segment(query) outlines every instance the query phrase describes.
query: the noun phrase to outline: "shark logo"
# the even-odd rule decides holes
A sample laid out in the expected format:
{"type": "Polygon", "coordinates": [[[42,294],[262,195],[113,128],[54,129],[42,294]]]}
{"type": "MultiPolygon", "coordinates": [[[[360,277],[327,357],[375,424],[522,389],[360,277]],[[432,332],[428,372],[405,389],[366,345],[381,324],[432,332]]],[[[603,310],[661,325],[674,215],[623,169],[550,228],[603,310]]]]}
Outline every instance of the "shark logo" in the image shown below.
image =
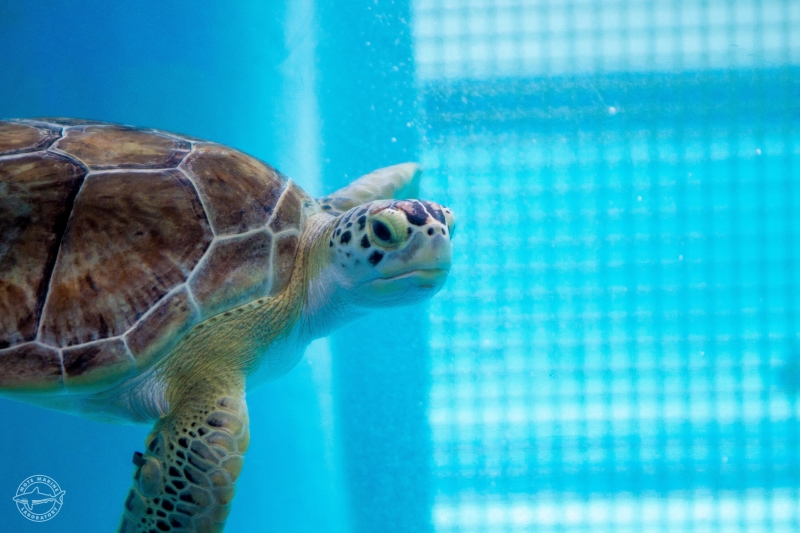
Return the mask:
{"type": "Polygon", "coordinates": [[[32,511],[34,506],[51,502],[56,502],[63,505],[63,495],[67,492],[62,490],[53,495],[42,494],[40,491],[38,486],[35,486],[32,491],[18,495],[13,498],[17,503],[21,503],[28,511],[32,511]]]}
{"type": "Polygon", "coordinates": [[[50,477],[43,475],[35,475],[27,478],[20,484],[13,499],[20,513],[26,518],[35,522],[42,522],[52,519],[61,509],[66,492],[50,477]]]}

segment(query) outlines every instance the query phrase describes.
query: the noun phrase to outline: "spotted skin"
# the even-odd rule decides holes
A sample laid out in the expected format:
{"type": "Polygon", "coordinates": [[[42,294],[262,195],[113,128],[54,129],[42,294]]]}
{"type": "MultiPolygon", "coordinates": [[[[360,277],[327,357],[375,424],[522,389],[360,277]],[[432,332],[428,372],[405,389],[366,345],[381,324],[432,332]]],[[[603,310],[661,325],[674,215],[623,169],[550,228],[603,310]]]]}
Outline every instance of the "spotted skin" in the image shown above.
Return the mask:
{"type": "Polygon", "coordinates": [[[408,252],[409,247],[413,248],[416,242],[426,236],[442,235],[448,239],[454,224],[454,219],[450,210],[436,203],[417,200],[391,200],[387,201],[374,202],[367,207],[359,206],[343,214],[336,225],[329,246],[331,250],[331,259],[342,268],[358,271],[379,266],[387,255],[399,258],[405,253],[407,262],[416,258],[408,252]],[[398,219],[394,223],[406,226],[393,229],[384,234],[382,225],[389,224],[391,219],[384,224],[383,216],[388,214],[398,219]],[[399,243],[393,244],[380,238],[385,237],[396,237],[399,243]],[[448,216],[452,219],[448,225],[448,216]]]}
{"type": "Polygon", "coordinates": [[[191,405],[182,411],[159,420],[147,439],[145,452],[134,455],[135,472],[133,484],[124,504],[124,512],[119,529],[119,533],[222,531],[230,509],[235,490],[234,486],[243,465],[243,457],[249,445],[249,434],[247,408],[241,393],[241,384],[234,384],[232,395],[222,388],[209,400],[191,405]]]}

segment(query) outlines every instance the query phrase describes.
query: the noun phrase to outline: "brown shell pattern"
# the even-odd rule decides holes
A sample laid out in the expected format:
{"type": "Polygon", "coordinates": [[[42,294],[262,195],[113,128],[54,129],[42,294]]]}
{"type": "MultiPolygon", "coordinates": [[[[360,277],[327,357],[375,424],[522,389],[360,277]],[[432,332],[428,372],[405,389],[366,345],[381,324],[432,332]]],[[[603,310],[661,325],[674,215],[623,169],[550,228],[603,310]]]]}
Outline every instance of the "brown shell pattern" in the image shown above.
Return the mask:
{"type": "Polygon", "coordinates": [[[32,120],[0,122],[0,390],[89,392],[109,388],[166,356],[188,330],[202,320],[263,296],[275,296],[287,287],[307,211],[316,205],[305,192],[268,165],[226,146],[160,131],[73,119],[46,118],[32,120]]]}

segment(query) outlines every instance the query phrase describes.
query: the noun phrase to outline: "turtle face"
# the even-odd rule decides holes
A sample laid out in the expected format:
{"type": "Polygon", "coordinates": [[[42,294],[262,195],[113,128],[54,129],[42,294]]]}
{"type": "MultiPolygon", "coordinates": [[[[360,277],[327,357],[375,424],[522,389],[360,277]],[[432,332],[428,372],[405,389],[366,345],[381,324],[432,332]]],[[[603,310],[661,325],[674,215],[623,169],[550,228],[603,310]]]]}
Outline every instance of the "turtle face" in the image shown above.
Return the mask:
{"type": "Polygon", "coordinates": [[[432,297],[444,284],[451,265],[451,240],[456,220],[452,211],[435,203],[416,200],[380,200],[356,207],[341,216],[334,229],[328,244],[330,260],[339,282],[357,305],[368,307],[406,305],[432,297]]]}

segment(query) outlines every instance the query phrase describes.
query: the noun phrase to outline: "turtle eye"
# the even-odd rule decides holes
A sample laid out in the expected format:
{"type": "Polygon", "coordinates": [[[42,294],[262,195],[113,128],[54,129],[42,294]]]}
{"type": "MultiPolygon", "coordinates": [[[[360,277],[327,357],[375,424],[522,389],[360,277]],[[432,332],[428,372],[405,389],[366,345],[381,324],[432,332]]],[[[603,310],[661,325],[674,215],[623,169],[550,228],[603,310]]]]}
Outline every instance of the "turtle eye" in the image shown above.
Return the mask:
{"type": "Polygon", "coordinates": [[[385,243],[391,243],[392,239],[392,234],[390,229],[386,224],[379,220],[375,220],[372,224],[373,233],[377,239],[385,243]]]}
{"type": "Polygon", "coordinates": [[[407,236],[406,227],[407,225],[404,213],[391,209],[387,209],[373,216],[369,222],[369,230],[373,241],[377,245],[386,248],[392,248],[398,246],[404,242],[407,236]]]}

